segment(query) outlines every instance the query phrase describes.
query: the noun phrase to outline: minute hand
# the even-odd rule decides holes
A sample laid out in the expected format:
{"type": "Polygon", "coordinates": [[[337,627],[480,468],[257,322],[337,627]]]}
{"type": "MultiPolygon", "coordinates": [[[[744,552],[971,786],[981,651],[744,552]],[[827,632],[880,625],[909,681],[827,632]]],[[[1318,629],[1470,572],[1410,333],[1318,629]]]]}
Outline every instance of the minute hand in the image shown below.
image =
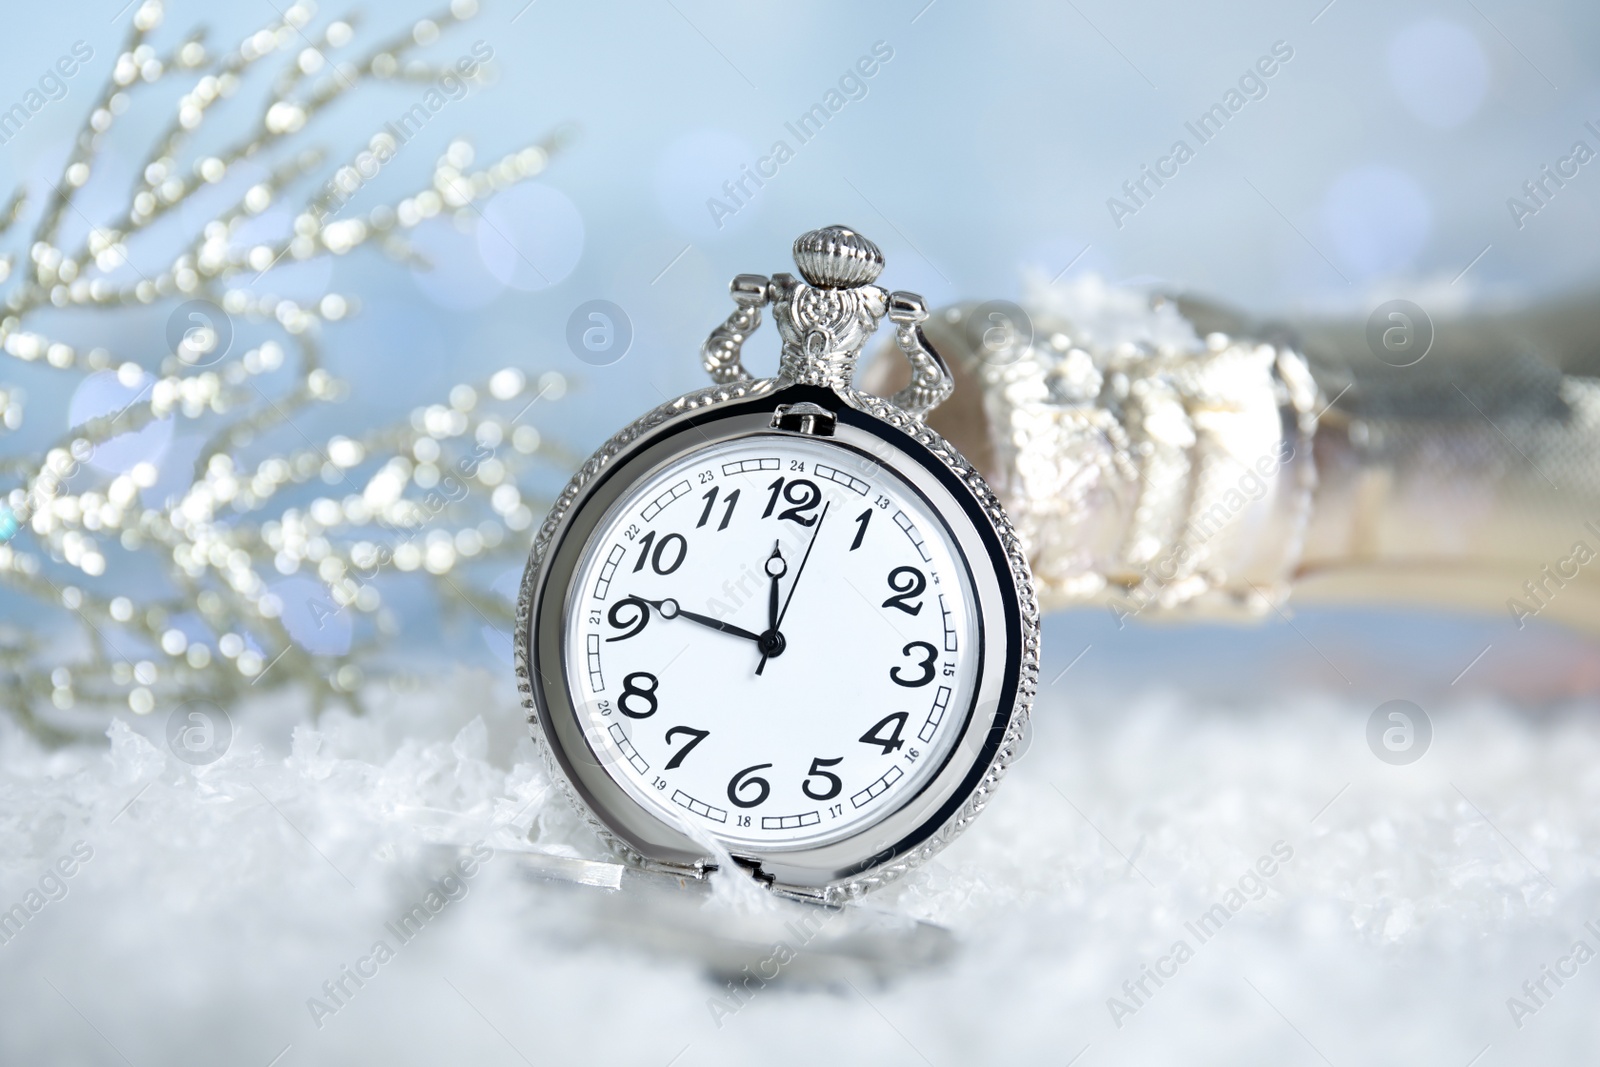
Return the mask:
{"type": "MultiPolygon", "coordinates": [[[[824,522],[828,509],[832,505],[830,501],[825,503],[803,557],[773,628],[775,632],[780,628],[799,582],[803,574],[824,522]]],[[[761,675],[770,654],[764,653],[755,673],[761,675]]]]}

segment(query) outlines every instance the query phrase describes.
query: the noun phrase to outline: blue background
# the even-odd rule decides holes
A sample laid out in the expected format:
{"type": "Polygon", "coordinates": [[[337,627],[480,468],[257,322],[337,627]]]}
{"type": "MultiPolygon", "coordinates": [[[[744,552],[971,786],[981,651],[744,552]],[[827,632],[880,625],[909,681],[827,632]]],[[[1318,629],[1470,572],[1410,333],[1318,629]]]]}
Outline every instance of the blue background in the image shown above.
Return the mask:
{"type": "MultiPolygon", "coordinates": [[[[1092,270],[1114,281],[1163,282],[1254,310],[1358,314],[1402,294],[1434,310],[1510,306],[1595,284],[1600,163],[1590,163],[1519,229],[1506,201],[1581,138],[1600,148],[1584,120],[1600,121],[1600,8],[1571,2],[1109,3],[712,4],[691,0],[634,4],[512,0],[449,32],[422,54],[451,63],[479,40],[493,50],[492,79],[447,104],[351,203],[356,211],[419,186],[452,134],[470,136],[482,162],[564,129],[568,139],[537,182],[486,207],[495,234],[472,233],[441,217],[416,234],[436,269],[419,272],[366,249],[323,266],[276,266],[257,286],[302,297],[330,288],[360,297],[360,313],[325,330],[331,369],[352,384],[349,399],[296,420],[314,438],[394,419],[506,364],[571,374],[572,393],[539,416],[540,429],[580,456],[642,410],[703,383],[696,349],[730,307],[725,286],[735,272],[784,270],[795,234],[834,221],[864,230],[887,252],[886,282],[932,301],[1019,296],[1029,272],[1046,281],[1092,270]],[[1147,204],[1117,225],[1106,202],[1189,133],[1185,129],[1279,41],[1294,54],[1147,204]],[[565,341],[569,315],[593,298],[620,304],[633,329],[627,357],[602,368],[581,362],[565,341]],[[880,42],[894,55],[803,145],[787,129],[880,42]],[[782,138],[795,154],[720,227],[706,203],[782,138]],[[502,242],[500,277],[479,249],[502,242]]],[[[1419,614],[1319,611],[1302,616],[1300,627],[1114,630],[1101,612],[1052,620],[1050,658],[1059,670],[1087,643],[1110,652],[1075,669],[1113,679],[1131,663],[1193,686],[1212,676],[1224,690],[1274,663],[1293,678],[1344,688],[1328,660],[1347,656],[1342,674],[1439,688],[1489,640],[1512,640],[1504,619],[1458,620],[1419,614]]],[[[19,99],[80,38],[95,58],[0,151],[0,181],[42,191],[111,63],[131,15],[110,0],[14,10],[0,47],[0,108],[19,99]]],[[[106,160],[83,195],[86,215],[117,205],[146,142],[166,120],[179,80],[150,89],[107,141],[106,160]]],[[[423,85],[365,85],[299,135],[341,157],[421,97],[423,85]]],[[[165,353],[165,307],[77,321],[74,338],[153,368],[165,353]]],[[[28,389],[30,421],[3,449],[35,449],[64,431],[72,377],[6,362],[5,381],[28,389]]],[[[270,4],[177,2],[154,40],[165,46],[203,22],[214,41],[233,42],[276,16],[270,4]]],[[[1574,683],[1574,639],[1540,627],[1533,651],[1474,675],[1538,695],[1553,687],[1544,656],[1560,661],[1554,692],[1574,683]]],[[[259,78],[208,123],[213,146],[242,133],[265,82],[259,78]]],[[[435,8],[397,2],[368,8],[354,48],[435,8]]],[[[771,331],[749,347],[758,373],[774,364],[771,331]]],[[[536,489],[552,492],[568,471],[548,469],[536,489]]]]}

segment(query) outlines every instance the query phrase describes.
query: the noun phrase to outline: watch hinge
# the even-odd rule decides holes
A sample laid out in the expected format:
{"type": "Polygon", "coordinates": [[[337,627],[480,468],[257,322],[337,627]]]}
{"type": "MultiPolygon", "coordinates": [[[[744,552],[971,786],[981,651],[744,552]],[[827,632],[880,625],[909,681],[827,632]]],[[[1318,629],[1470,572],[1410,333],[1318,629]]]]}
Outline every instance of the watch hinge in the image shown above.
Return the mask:
{"type": "Polygon", "coordinates": [[[682,864],[665,861],[655,860],[643,862],[639,865],[650,872],[703,881],[718,869],[716,864],[702,861],[694,864],[682,864]]]}
{"type": "Polygon", "coordinates": [[[759,883],[770,888],[775,880],[774,876],[763,871],[759,860],[738,856],[732,856],[738,867],[759,883]]]}
{"type": "Polygon", "coordinates": [[[773,428],[812,436],[829,437],[834,436],[837,419],[835,414],[822,406],[811,402],[802,402],[793,404],[779,405],[775,410],[771,424],[773,428]]]}

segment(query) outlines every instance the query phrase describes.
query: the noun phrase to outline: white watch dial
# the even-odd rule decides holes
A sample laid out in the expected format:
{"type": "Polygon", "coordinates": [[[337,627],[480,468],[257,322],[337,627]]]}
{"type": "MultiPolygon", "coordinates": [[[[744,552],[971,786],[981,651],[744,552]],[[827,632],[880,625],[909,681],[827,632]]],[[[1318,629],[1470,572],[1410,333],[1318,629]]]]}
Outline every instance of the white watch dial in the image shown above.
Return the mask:
{"type": "Polygon", "coordinates": [[[624,791],[671,823],[694,825],[733,846],[809,847],[861,832],[915,796],[948,756],[973,699],[983,644],[967,562],[943,521],[908,483],[869,457],[824,439],[772,434],[737,439],[682,457],[628,488],[592,533],[567,592],[563,651],[566,680],[588,744],[624,791]]]}

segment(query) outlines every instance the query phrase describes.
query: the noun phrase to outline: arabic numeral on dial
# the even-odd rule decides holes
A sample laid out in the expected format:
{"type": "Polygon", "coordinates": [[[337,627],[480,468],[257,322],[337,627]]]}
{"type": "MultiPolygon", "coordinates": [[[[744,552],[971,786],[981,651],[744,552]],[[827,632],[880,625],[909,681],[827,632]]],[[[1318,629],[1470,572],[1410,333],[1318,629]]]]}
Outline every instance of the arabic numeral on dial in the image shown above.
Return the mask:
{"type": "Polygon", "coordinates": [[[667,784],[665,780],[659,776],[655,776],[651,782],[651,786],[658,791],[664,791],[667,784]]]}
{"type": "Polygon", "coordinates": [[[882,607],[894,608],[914,616],[919,614],[924,605],[919,601],[914,604],[908,603],[911,599],[922,596],[928,582],[922,572],[914,567],[903,566],[892,569],[887,577],[887,582],[894,594],[884,601],[882,607]]]}
{"type": "Polygon", "coordinates": [[[882,719],[858,739],[862,743],[880,746],[884,756],[903,747],[901,735],[908,718],[908,712],[900,711],[891,714],[882,719]],[[891,728],[886,736],[884,731],[892,726],[891,728]]]}
{"type": "Polygon", "coordinates": [[[681,534],[673,533],[667,535],[656,542],[656,531],[649,531],[639,543],[641,550],[632,573],[638,573],[644,569],[647,559],[656,574],[665,576],[674,573],[683,563],[687,552],[687,541],[681,534]],[[670,556],[671,560],[670,565],[665,559],[670,556]]]}
{"type": "Polygon", "coordinates": [[[624,689],[617,702],[619,710],[626,716],[637,719],[647,718],[657,711],[658,701],[655,694],[659,683],[657,677],[647,672],[633,672],[624,677],[624,689]],[[634,705],[641,702],[647,706],[643,710],[636,710],[634,705]]]}
{"type": "Polygon", "coordinates": [[[835,804],[829,806],[828,810],[830,818],[838,818],[843,812],[843,804],[835,804]]]}
{"type": "Polygon", "coordinates": [[[867,508],[855,520],[858,524],[858,528],[849,550],[854,551],[860,547],[864,540],[873,512],[872,508],[867,508]]]}
{"type": "Polygon", "coordinates": [[[842,779],[825,769],[840,764],[844,757],[826,759],[819,757],[813,759],[806,781],[802,783],[802,791],[808,798],[819,801],[830,800],[839,795],[843,786],[842,779]],[[813,777],[825,779],[829,783],[821,792],[813,791],[810,780],[813,777]]]}
{"type": "Polygon", "coordinates": [[[781,477],[772,482],[768,487],[770,494],[768,503],[761,518],[771,517],[781,494],[783,499],[792,506],[778,513],[779,520],[789,520],[805,527],[811,527],[818,521],[818,517],[807,513],[814,511],[821,501],[821,491],[815,483],[807,479],[787,480],[781,477]]]}
{"type": "MultiPolygon", "coordinates": [[[[711,490],[704,494],[705,506],[696,524],[697,529],[705,526],[710,517],[719,495],[719,488],[714,486],[711,490]]],[[[724,513],[716,529],[719,533],[727,528],[731,519],[741,491],[735,488],[726,498],[724,513]]]]}
{"type": "Polygon", "coordinates": [[[682,534],[673,533],[664,537],[656,546],[651,559],[652,568],[657,574],[668,575],[677,570],[683,563],[687,552],[687,540],[682,534]],[[674,546],[675,557],[670,565],[664,565],[663,558],[668,552],[670,546],[674,546]]]}
{"type": "Polygon", "coordinates": [[[913,688],[924,686],[932,680],[935,674],[934,665],[938,656],[938,650],[930,643],[919,641],[906,644],[903,648],[903,655],[910,656],[916,650],[923,651],[924,657],[918,665],[923,672],[919,677],[908,679],[901,676],[899,666],[892,667],[889,672],[891,680],[904,687],[913,688]]]}
{"type": "Polygon", "coordinates": [[[643,600],[635,597],[626,597],[613,605],[608,613],[608,620],[613,627],[627,630],[614,637],[606,638],[607,642],[621,641],[634,637],[645,628],[649,620],[649,607],[643,600]]]}
{"type": "Polygon", "coordinates": [[[749,827],[751,824],[751,816],[739,815],[735,817],[736,825],[740,827],[749,827]]]}
{"type": "Polygon", "coordinates": [[[692,739],[667,762],[664,769],[669,771],[678,768],[693,749],[709,735],[709,731],[696,729],[685,726],[676,726],[666,731],[664,740],[667,745],[671,746],[675,735],[687,735],[692,739]]]}
{"type": "Polygon", "coordinates": [[[770,794],[770,784],[766,779],[756,776],[753,772],[769,768],[774,765],[768,763],[748,767],[736,773],[730,781],[727,790],[727,795],[730,802],[741,808],[750,808],[758,806],[766,800],[770,794]],[[753,799],[742,797],[741,794],[752,788],[756,791],[753,799]]]}

